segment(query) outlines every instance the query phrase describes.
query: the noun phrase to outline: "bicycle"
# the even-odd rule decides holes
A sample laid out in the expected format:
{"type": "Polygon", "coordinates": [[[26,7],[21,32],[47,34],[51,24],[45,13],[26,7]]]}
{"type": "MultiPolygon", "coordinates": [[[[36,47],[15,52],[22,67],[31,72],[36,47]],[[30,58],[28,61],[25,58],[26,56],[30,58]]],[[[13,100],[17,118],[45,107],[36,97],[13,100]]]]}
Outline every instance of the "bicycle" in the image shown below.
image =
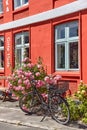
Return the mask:
{"type": "MultiPolygon", "coordinates": [[[[59,86],[64,85],[65,85],[64,90],[62,87],[62,91],[57,87],[53,85],[47,85],[47,100],[45,100],[43,96],[42,96],[38,90],[35,85],[35,81],[33,79],[32,81],[32,85],[33,83],[32,90],[33,91],[26,93],[28,94],[24,94],[19,100],[19,106],[22,111],[28,114],[34,114],[39,112],[40,111],[44,114],[42,119],[40,120],[43,121],[46,116],[50,115],[52,118],[53,119],[57,122],[62,124],[66,124],[68,123],[70,119],[70,115],[69,106],[67,102],[62,95],[66,90],[67,87],[68,89],[68,84],[64,82],[64,83],[60,85],[59,83],[59,86]]],[[[61,81],[60,83],[62,83],[61,81]]]]}

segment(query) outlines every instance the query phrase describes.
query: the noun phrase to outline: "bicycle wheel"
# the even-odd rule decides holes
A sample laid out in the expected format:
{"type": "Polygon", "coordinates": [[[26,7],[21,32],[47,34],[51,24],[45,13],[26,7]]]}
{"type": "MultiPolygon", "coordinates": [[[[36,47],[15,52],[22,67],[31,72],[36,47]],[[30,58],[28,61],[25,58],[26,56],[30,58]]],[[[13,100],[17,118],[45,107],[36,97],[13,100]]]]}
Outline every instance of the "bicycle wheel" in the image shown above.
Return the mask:
{"type": "Polygon", "coordinates": [[[64,98],[59,95],[54,95],[51,100],[50,102],[50,106],[51,114],[52,118],[59,123],[63,124],[67,124],[69,122],[70,116],[69,107],[67,102],[64,98]]]}
{"type": "Polygon", "coordinates": [[[22,111],[28,114],[33,114],[38,112],[39,110],[40,112],[41,106],[40,101],[37,95],[32,92],[30,92],[22,96],[19,100],[19,106],[22,111]]]}

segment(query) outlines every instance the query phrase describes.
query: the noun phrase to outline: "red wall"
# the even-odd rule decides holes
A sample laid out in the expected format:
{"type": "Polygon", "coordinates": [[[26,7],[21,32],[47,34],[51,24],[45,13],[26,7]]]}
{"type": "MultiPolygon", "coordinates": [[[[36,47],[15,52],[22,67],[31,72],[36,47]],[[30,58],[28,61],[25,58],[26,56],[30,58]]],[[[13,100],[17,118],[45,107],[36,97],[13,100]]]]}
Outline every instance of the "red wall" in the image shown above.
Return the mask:
{"type": "Polygon", "coordinates": [[[62,6],[69,3],[76,1],[77,0],[55,0],[54,2],[54,6],[55,8],[58,7],[62,6]]]}
{"type": "Polygon", "coordinates": [[[29,14],[32,15],[40,13],[48,10],[52,9],[52,5],[53,1],[52,3],[53,0],[29,0],[29,14]]]}
{"type": "Polygon", "coordinates": [[[81,17],[81,26],[82,30],[81,37],[82,38],[81,41],[82,39],[81,43],[82,47],[81,45],[82,51],[82,78],[85,83],[87,83],[87,67],[86,69],[87,65],[87,11],[83,11],[81,17]]]}
{"type": "Polygon", "coordinates": [[[4,21],[5,23],[11,21],[12,21],[12,8],[13,10],[12,0],[11,2],[8,0],[9,1],[3,0],[3,4],[4,2],[3,6],[4,16],[4,21]]]}
{"type": "Polygon", "coordinates": [[[31,26],[31,42],[30,40],[31,44],[31,57],[32,61],[33,61],[35,62],[38,57],[41,56],[43,59],[45,65],[47,65],[48,73],[51,73],[51,23],[49,22],[41,24],[39,22],[39,25],[35,25],[31,26]]]}

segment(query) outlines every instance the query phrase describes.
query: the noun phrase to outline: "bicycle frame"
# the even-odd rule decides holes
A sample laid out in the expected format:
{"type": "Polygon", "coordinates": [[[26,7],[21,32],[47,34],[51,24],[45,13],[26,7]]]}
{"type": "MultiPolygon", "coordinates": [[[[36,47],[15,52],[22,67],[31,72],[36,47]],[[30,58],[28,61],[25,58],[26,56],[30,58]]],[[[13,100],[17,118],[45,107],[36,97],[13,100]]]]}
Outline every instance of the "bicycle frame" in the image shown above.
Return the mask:
{"type": "MultiPolygon", "coordinates": [[[[43,115],[44,114],[43,118],[40,120],[43,121],[46,116],[50,115],[53,119],[59,123],[64,124],[65,124],[69,121],[70,117],[69,106],[67,102],[62,95],[64,91],[62,91],[62,94],[60,90],[59,92],[59,88],[55,85],[47,84],[47,100],[45,100],[45,99],[42,94],[41,94],[36,86],[36,81],[32,80],[31,83],[32,81],[32,88],[30,92],[22,96],[20,100],[19,105],[22,111],[26,113],[31,114],[36,113],[42,110],[43,113],[44,111],[43,115]],[[27,110],[25,109],[27,105],[29,106],[27,108],[30,108],[30,110],[28,109],[27,110]],[[29,102],[25,102],[27,101],[28,98],[29,100],[29,102]],[[29,98],[30,95],[30,100],[29,98]],[[24,106],[25,108],[23,108],[24,106]],[[64,112],[65,110],[65,114],[64,112]]],[[[62,87],[62,84],[61,85],[62,87]]]]}

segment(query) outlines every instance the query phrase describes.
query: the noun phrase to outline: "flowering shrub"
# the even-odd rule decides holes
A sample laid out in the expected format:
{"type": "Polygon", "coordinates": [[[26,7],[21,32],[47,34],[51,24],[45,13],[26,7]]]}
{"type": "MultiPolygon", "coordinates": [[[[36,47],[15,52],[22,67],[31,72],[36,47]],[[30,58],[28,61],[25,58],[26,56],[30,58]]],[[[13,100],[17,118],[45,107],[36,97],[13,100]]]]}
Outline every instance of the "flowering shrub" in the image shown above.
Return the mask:
{"type": "Polygon", "coordinates": [[[69,104],[70,114],[70,119],[74,121],[76,120],[80,120],[86,124],[87,124],[87,85],[85,84],[81,81],[79,85],[78,90],[74,95],[74,97],[72,96],[67,98],[68,104],[69,104]]]}
{"type": "Polygon", "coordinates": [[[55,77],[50,76],[52,75],[47,75],[46,69],[45,68],[43,64],[42,65],[42,61],[41,58],[39,58],[37,63],[35,64],[32,63],[29,59],[30,58],[25,58],[21,67],[14,69],[14,70],[12,74],[8,79],[8,83],[9,89],[11,89],[16,96],[19,97],[23,94],[24,94],[32,90],[32,84],[33,86],[32,80],[36,81],[35,82],[36,87],[39,89],[42,94],[45,93],[46,93],[46,84],[57,84],[57,79],[58,81],[61,77],[62,76],[58,75],[55,77]]]}
{"type": "Polygon", "coordinates": [[[80,117],[83,122],[87,124],[87,85],[85,84],[81,81],[79,85],[79,89],[78,90],[75,94],[75,95],[79,100],[81,103],[78,105],[80,117]]]}

